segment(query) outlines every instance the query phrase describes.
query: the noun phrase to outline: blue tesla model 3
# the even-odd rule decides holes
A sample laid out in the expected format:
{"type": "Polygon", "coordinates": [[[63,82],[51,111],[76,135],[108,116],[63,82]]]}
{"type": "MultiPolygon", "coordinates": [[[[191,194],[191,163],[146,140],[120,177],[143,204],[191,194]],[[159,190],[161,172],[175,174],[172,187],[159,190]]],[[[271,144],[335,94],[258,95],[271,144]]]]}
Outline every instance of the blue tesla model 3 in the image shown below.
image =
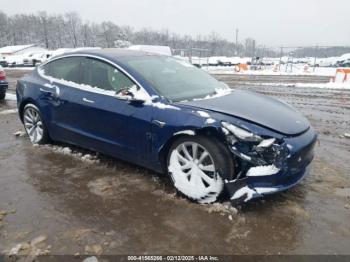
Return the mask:
{"type": "Polygon", "coordinates": [[[56,57],[39,66],[30,74],[18,81],[17,92],[19,116],[32,143],[42,144],[54,141],[60,141],[103,153],[160,172],[168,174],[175,188],[186,197],[201,203],[215,202],[225,191],[233,202],[246,202],[255,198],[285,190],[297,184],[307,173],[314,155],[313,150],[317,136],[307,119],[292,107],[278,100],[251,92],[231,89],[208,74],[185,61],[173,57],[123,49],[103,49],[74,52],[56,57]]]}

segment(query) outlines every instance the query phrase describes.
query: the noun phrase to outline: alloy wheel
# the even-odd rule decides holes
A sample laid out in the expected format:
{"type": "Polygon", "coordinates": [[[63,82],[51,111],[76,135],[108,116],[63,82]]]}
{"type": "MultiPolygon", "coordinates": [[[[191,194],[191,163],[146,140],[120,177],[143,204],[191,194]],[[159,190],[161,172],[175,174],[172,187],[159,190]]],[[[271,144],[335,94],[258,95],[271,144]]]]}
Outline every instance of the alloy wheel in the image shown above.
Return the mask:
{"type": "Polygon", "coordinates": [[[43,128],[43,124],[40,116],[38,111],[35,108],[31,107],[27,107],[24,112],[23,117],[24,126],[27,133],[32,143],[38,143],[42,140],[44,131],[43,128]]]}
{"type": "Polygon", "coordinates": [[[220,176],[216,172],[215,162],[207,149],[206,149],[201,145],[195,142],[184,142],[177,146],[171,153],[169,164],[169,170],[175,186],[178,190],[187,196],[200,202],[214,202],[221,191],[223,187],[223,182],[220,176]]]}

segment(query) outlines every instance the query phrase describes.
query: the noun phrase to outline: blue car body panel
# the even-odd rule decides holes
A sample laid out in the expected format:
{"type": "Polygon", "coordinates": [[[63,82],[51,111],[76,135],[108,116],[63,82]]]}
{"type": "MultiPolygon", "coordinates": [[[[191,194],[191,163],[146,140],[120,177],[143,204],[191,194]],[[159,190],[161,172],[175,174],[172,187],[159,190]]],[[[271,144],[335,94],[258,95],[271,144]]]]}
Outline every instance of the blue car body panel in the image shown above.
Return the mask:
{"type": "Polygon", "coordinates": [[[305,175],[307,167],[313,158],[313,149],[317,136],[315,132],[306,119],[291,107],[274,99],[244,91],[234,91],[228,95],[216,98],[187,102],[172,102],[159,95],[148,81],[137,72],[120,62],[118,56],[140,55],[140,52],[122,51],[106,51],[95,50],[75,53],[71,55],[90,56],[96,56],[112,62],[132,76],[151,96],[159,96],[153,101],[172,106],[168,108],[160,108],[147,104],[134,102],[75,88],[64,84],[43,78],[36,69],[29,75],[21,79],[17,86],[18,106],[20,115],[26,102],[32,102],[40,109],[51,138],[58,141],[66,142],[97,151],[152,169],[158,172],[164,172],[164,157],[167,153],[167,149],[177,133],[191,130],[197,133],[215,135],[222,143],[227,144],[222,128],[221,121],[225,121],[247,129],[262,137],[273,137],[284,142],[288,147],[289,153],[284,162],[280,172],[272,176],[258,177],[247,177],[247,184],[253,188],[275,188],[271,192],[286,189],[295,184],[305,175]],[[208,124],[207,119],[199,114],[198,110],[207,112],[216,121],[208,124]]]}
{"type": "Polygon", "coordinates": [[[237,90],[226,96],[209,99],[186,102],[188,104],[213,111],[231,115],[253,122],[259,119],[259,124],[267,128],[277,130],[286,135],[294,135],[302,133],[308,128],[309,124],[307,120],[298,112],[289,106],[278,100],[252,92],[241,90],[237,90]]]}

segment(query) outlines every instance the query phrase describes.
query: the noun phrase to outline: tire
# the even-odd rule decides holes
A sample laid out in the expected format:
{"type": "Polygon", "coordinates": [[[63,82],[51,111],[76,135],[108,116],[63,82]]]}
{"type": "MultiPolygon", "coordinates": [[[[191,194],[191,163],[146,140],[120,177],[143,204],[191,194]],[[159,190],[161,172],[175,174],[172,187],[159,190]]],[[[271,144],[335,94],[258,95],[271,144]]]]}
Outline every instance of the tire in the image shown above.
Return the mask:
{"type": "Polygon", "coordinates": [[[34,144],[45,144],[49,142],[49,137],[47,129],[42,117],[42,116],[38,108],[33,104],[30,103],[26,105],[25,106],[23,110],[22,117],[25,130],[29,137],[31,142],[34,144]]]}
{"type": "Polygon", "coordinates": [[[228,150],[217,139],[200,136],[182,136],[173,143],[169,151],[167,159],[167,167],[168,173],[175,188],[183,195],[190,199],[200,203],[211,203],[216,201],[223,191],[225,179],[232,179],[234,172],[233,160],[228,150]],[[197,155],[193,158],[194,153],[197,155]]]}
{"type": "Polygon", "coordinates": [[[6,93],[0,93],[0,100],[4,100],[5,99],[6,93]]]}

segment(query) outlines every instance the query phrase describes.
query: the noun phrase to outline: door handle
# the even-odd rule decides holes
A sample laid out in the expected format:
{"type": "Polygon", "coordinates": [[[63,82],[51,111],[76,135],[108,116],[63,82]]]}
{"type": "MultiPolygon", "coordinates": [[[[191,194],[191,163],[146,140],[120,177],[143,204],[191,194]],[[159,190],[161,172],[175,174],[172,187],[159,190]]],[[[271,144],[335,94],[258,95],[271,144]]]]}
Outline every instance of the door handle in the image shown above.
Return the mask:
{"type": "Polygon", "coordinates": [[[166,123],[158,120],[152,120],[153,123],[157,125],[161,128],[163,128],[164,127],[166,123]]]}
{"type": "Polygon", "coordinates": [[[88,99],[84,97],[82,100],[85,102],[90,103],[95,103],[95,101],[91,100],[88,99]]]}
{"type": "Polygon", "coordinates": [[[40,88],[40,90],[41,92],[49,94],[55,96],[57,95],[56,92],[47,90],[42,88],[40,88]]]}
{"type": "Polygon", "coordinates": [[[40,91],[46,93],[52,94],[54,96],[58,97],[60,93],[60,88],[54,84],[50,83],[45,83],[43,86],[45,87],[45,89],[42,88],[40,88],[40,91]],[[47,90],[46,88],[48,88],[47,90]]]}
{"type": "Polygon", "coordinates": [[[43,92],[48,93],[52,93],[53,94],[55,92],[50,91],[40,88],[40,91],[43,92]]]}

